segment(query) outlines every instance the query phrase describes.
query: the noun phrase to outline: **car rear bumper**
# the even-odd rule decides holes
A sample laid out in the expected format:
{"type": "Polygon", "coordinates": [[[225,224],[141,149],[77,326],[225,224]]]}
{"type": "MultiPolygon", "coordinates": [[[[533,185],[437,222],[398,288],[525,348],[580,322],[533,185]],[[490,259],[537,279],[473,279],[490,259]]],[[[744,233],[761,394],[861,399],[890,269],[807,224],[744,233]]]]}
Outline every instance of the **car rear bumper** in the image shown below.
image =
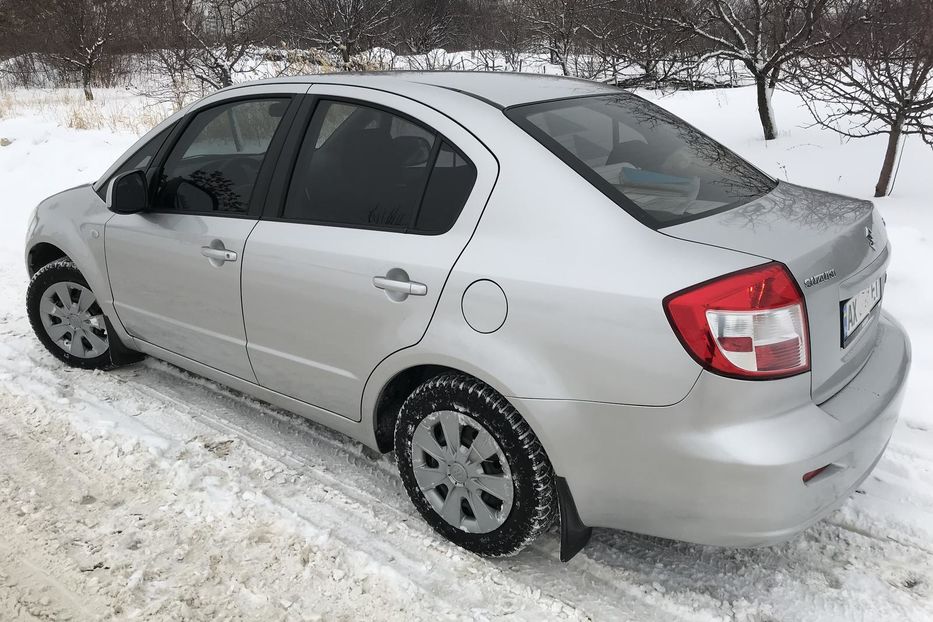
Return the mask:
{"type": "Polygon", "coordinates": [[[757,382],[735,380],[704,373],[685,400],[670,407],[642,407],[590,402],[524,399],[513,400],[543,442],[557,474],[566,478],[582,522],[589,526],[615,528],[698,543],[727,546],[758,546],[785,540],[840,506],[877,464],[892,433],[896,421],[910,364],[910,343],[901,325],[882,313],[875,350],[853,380],[829,400],[819,405],[790,397],[809,394],[809,373],[779,381],[757,382]],[[828,465],[828,469],[804,484],[803,474],[828,465]]]}

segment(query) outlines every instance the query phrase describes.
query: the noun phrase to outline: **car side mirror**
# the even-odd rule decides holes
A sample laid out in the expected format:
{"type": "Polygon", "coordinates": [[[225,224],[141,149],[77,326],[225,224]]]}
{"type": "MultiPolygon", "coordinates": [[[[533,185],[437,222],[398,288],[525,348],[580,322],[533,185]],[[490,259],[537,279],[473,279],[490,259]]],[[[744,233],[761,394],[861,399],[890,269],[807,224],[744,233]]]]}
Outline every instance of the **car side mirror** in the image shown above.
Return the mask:
{"type": "Polygon", "coordinates": [[[115,178],[111,183],[108,194],[107,206],[110,210],[118,214],[132,214],[144,211],[148,205],[148,185],[145,173],[141,170],[135,170],[123,174],[115,178]]]}

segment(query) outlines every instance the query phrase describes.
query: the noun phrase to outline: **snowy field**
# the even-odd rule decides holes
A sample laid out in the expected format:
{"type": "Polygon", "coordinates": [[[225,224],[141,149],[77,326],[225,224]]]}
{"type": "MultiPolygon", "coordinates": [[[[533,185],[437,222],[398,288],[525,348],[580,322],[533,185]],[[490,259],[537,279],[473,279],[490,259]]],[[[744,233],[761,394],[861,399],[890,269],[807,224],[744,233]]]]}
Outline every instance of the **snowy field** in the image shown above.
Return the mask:
{"type": "MultiPolygon", "coordinates": [[[[884,305],[906,324],[914,343],[914,369],[902,416],[885,457],[860,490],[841,510],[784,545],[756,550],[717,549],[598,529],[589,546],[568,565],[558,562],[558,535],[552,532],[516,558],[494,561],[477,558],[437,538],[411,507],[390,457],[378,456],[346,438],[152,359],[109,374],[71,370],[46,353],[32,334],[24,313],[25,273],[21,246],[28,212],[44,195],[95,179],[135,138],[142,115],[158,116],[143,100],[122,93],[102,91],[91,108],[62,93],[0,95],[0,460],[0,620],[191,619],[306,620],[419,619],[610,620],[733,620],[755,622],[933,620],[933,200],[933,151],[916,138],[907,141],[893,196],[878,201],[895,246],[884,305]],[[74,123],[75,113],[92,122],[74,123]]],[[[869,199],[881,164],[883,138],[851,143],[809,124],[807,113],[793,96],[777,93],[774,100],[782,137],[765,145],[761,138],[751,89],[650,96],[782,179],[869,199]]]]}

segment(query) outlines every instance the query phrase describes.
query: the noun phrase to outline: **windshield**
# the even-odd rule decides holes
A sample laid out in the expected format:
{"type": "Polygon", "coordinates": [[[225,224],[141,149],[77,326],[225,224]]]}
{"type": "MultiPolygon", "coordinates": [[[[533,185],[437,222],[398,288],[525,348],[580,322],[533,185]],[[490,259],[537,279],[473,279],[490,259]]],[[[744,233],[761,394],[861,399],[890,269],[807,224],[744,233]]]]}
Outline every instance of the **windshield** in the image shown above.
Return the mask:
{"type": "Polygon", "coordinates": [[[672,225],[740,205],[771,191],[777,183],[718,143],[668,112],[634,95],[620,92],[616,95],[575,98],[520,106],[509,109],[507,113],[510,118],[639,220],[655,228],[672,225]]]}

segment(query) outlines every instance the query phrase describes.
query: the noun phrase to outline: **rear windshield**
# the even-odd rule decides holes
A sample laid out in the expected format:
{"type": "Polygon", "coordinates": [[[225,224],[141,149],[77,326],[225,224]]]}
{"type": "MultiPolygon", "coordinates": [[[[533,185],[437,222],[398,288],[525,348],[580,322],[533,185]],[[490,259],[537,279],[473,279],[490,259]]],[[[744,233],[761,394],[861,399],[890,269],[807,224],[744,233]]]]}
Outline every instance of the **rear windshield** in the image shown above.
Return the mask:
{"type": "Polygon", "coordinates": [[[738,206],[771,191],[776,185],[775,181],[718,143],[668,112],[634,95],[622,93],[610,95],[569,99],[513,107],[506,112],[510,118],[621,206],[645,224],[657,228],[673,225],[738,206]]]}

